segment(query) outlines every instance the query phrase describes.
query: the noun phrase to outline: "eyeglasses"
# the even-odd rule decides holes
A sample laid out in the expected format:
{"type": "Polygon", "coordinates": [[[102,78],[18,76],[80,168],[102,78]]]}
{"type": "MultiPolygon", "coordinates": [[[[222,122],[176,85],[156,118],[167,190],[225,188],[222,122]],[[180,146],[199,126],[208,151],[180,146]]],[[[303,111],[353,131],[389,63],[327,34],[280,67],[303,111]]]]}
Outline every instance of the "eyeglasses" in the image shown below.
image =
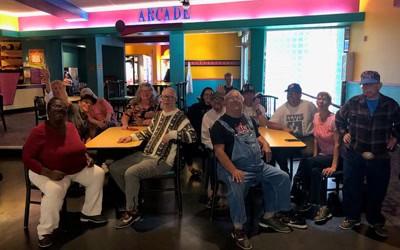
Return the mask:
{"type": "Polygon", "coordinates": [[[161,98],[163,100],[171,100],[175,99],[175,96],[162,95],[161,98]]]}

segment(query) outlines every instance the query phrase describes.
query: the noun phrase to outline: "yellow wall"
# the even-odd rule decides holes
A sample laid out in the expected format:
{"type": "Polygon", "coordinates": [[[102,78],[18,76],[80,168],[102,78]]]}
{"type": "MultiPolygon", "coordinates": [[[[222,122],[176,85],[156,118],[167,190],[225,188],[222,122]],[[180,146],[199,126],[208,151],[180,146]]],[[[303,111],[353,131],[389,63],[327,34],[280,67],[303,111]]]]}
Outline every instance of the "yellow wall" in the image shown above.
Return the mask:
{"type": "Polygon", "coordinates": [[[365,22],[352,25],[350,33],[350,51],[355,53],[354,81],[359,81],[361,72],[368,69],[377,70],[381,75],[381,79],[383,83],[395,83],[400,85],[400,72],[399,68],[400,64],[400,8],[393,8],[393,0],[360,0],[360,11],[366,13],[365,22]],[[366,36],[366,41],[363,40],[366,36]]]}
{"type": "MultiPolygon", "coordinates": [[[[208,34],[205,33],[201,34],[185,34],[185,60],[240,60],[240,47],[236,47],[241,45],[240,39],[236,33],[216,34],[208,34]]],[[[223,78],[226,72],[231,72],[234,76],[234,78],[240,78],[240,66],[215,66],[211,67],[207,66],[192,66],[191,69],[193,79],[208,79],[223,78]]]]}
{"type": "Polygon", "coordinates": [[[0,14],[0,29],[10,30],[14,31],[18,31],[19,30],[19,26],[18,19],[17,17],[13,17],[2,14],[0,14]]]}

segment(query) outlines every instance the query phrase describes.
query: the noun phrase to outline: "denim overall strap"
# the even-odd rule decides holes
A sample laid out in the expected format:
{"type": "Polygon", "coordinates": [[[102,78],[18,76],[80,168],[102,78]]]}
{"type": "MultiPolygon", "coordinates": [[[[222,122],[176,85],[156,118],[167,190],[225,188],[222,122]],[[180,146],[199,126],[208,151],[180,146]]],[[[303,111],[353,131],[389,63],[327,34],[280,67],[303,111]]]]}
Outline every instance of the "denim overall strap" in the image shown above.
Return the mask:
{"type": "Polygon", "coordinates": [[[251,129],[249,132],[240,134],[236,133],[234,129],[225,122],[221,120],[218,120],[227,130],[233,134],[234,138],[234,143],[232,153],[231,160],[236,167],[241,170],[251,172],[256,172],[261,171],[263,166],[263,162],[261,158],[261,151],[251,119],[247,117],[246,118],[251,129]]]}

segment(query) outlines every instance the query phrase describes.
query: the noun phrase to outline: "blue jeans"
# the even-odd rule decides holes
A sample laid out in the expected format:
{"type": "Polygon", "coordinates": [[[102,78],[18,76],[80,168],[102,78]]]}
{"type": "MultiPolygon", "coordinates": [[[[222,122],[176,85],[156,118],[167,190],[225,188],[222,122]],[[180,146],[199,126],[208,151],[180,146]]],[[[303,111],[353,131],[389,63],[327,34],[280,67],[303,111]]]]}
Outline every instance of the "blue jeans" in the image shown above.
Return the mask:
{"type": "Polygon", "coordinates": [[[233,223],[243,224],[247,221],[244,201],[250,187],[255,186],[261,183],[263,192],[264,206],[264,212],[288,211],[291,207],[290,200],[290,187],[291,183],[288,174],[270,165],[264,164],[262,170],[259,172],[244,172],[244,181],[240,183],[232,181],[232,175],[225,168],[218,164],[218,168],[217,171],[219,180],[223,181],[227,185],[228,193],[227,195],[231,218],[233,223]]]}
{"type": "Polygon", "coordinates": [[[367,201],[366,218],[369,224],[384,224],[385,219],[381,212],[381,206],[385,196],[389,182],[390,176],[390,159],[380,159],[366,160],[362,158],[360,154],[350,149],[346,149],[344,160],[344,165],[343,169],[344,173],[343,199],[344,211],[346,217],[355,220],[360,219],[362,200],[362,190],[364,183],[364,177],[366,177],[367,185],[367,201]]]}

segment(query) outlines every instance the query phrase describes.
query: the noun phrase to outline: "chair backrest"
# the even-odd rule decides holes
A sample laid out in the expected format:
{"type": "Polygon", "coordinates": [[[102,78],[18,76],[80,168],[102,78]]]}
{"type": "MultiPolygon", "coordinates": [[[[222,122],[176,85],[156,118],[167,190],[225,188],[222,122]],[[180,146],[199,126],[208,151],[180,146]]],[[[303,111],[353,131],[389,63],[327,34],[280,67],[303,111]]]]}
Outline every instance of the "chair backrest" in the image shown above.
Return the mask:
{"type": "MultiPolygon", "coordinates": [[[[152,192],[175,191],[176,203],[177,201],[179,215],[181,218],[183,209],[182,207],[182,203],[181,184],[180,179],[181,175],[180,173],[184,166],[185,162],[183,158],[184,156],[182,152],[184,144],[176,140],[172,141],[177,144],[177,148],[174,165],[172,169],[168,172],[163,174],[148,178],[141,180],[162,179],[174,179],[174,187],[164,186],[156,189],[152,188],[144,189],[142,184],[139,196],[143,193],[152,192]]],[[[139,203],[140,207],[143,205],[139,203]]],[[[140,197],[139,200],[143,200],[140,197]]]]}
{"type": "Polygon", "coordinates": [[[0,93],[0,114],[3,113],[3,97],[0,93]]]}
{"type": "Polygon", "coordinates": [[[35,96],[34,99],[35,114],[36,112],[38,116],[45,116],[47,112],[46,111],[46,104],[45,100],[43,96],[35,96]]]}
{"type": "Polygon", "coordinates": [[[273,115],[276,110],[276,99],[277,101],[278,97],[268,95],[258,94],[257,97],[258,98],[260,99],[260,104],[265,108],[266,112],[266,116],[269,118],[273,115]]]}
{"type": "Polygon", "coordinates": [[[187,109],[186,94],[186,87],[188,82],[187,81],[183,81],[183,82],[176,83],[177,95],[178,108],[184,112],[185,113],[187,113],[187,109]]]}

